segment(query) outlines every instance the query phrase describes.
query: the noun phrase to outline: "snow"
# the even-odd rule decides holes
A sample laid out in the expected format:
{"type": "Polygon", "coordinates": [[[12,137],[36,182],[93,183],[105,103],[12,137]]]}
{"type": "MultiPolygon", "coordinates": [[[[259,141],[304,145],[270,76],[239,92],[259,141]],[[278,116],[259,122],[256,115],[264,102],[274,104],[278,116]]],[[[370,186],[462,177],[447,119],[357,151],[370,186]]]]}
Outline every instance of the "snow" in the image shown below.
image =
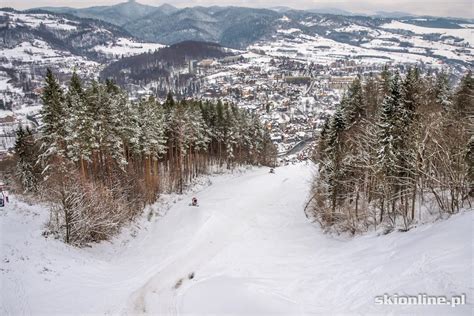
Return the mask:
{"type": "Polygon", "coordinates": [[[313,168],[303,163],[276,168],[276,174],[269,174],[268,168],[257,168],[242,174],[230,174],[211,177],[212,185],[199,187],[200,191],[179,196],[164,196],[160,202],[146,211],[156,215],[148,222],[145,214],[141,221],[126,229],[111,243],[103,243],[82,249],[72,248],[57,240],[42,237],[43,225],[49,214],[45,206],[30,206],[11,197],[12,202],[0,211],[0,248],[2,256],[0,263],[0,313],[5,315],[16,314],[134,314],[143,313],[167,315],[178,314],[247,314],[259,315],[276,313],[287,314],[386,314],[390,313],[459,314],[470,315],[472,307],[473,212],[465,212],[444,221],[419,227],[407,232],[378,236],[374,234],[349,239],[324,235],[317,225],[309,222],[303,212],[313,168]],[[444,295],[466,294],[468,305],[454,307],[440,306],[375,305],[374,297],[385,293],[444,295]],[[196,196],[200,204],[198,208],[187,206],[192,196],[196,196]]]}
{"type": "Polygon", "coordinates": [[[310,27],[318,25],[318,23],[314,21],[304,21],[300,22],[300,24],[305,26],[310,27]]]}
{"type": "Polygon", "coordinates": [[[46,58],[57,58],[62,56],[66,52],[60,52],[51,48],[48,43],[40,40],[35,40],[32,42],[23,42],[19,43],[16,47],[8,49],[8,48],[0,50],[0,56],[6,58],[10,60],[17,60],[26,62],[41,61],[46,58]]]}
{"type": "Polygon", "coordinates": [[[2,15],[9,16],[12,26],[28,26],[33,28],[37,28],[43,25],[49,28],[54,29],[67,31],[76,30],[78,22],[75,22],[58,17],[53,15],[45,14],[34,14],[22,13],[6,12],[2,12],[2,15]]]}
{"type": "Polygon", "coordinates": [[[387,29],[396,29],[407,30],[415,33],[416,34],[431,34],[435,33],[440,34],[447,36],[452,36],[460,38],[467,42],[472,42],[473,36],[473,30],[468,28],[453,29],[437,28],[423,27],[398,21],[392,21],[392,22],[384,24],[380,27],[387,29]]]}
{"type": "MultiPolygon", "coordinates": [[[[396,63],[423,63],[428,64],[432,67],[437,68],[444,62],[444,57],[453,60],[457,60],[471,64],[474,60],[474,50],[468,41],[472,38],[473,29],[466,28],[456,29],[440,29],[423,27],[396,21],[382,25],[380,28],[372,28],[355,24],[350,24],[343,27],[335,28],[334,31],[351,33],[358,32],[366,32],[367,34],[361,43],[342,43],[320,35],[306,35],[298,28],[279,29],[272,40],[258,42],[249,46],[248,50],[262,51],[273,57],[286,57],[305,62],[314,62],[320,64],[328,65],[339,59],[351,59],[361,63],[370,65],[377,64],[384,64],[390,61],[396,63]],[[444,35],[439,39],[423,38],[423,34],[438,33],[444,35]],[[399,34],[398,29],[405,29],[416,33],[412,35],[399,34]],[[464,39],[466,41],[457,41],[452,38],[446,37],[449,35],[464,39]]],[[[327,30],[328,34],[332,32],[327,30]]]]}
{"type": "MultiPolygon", "coordinates": [[[[433,65],[437,64],[438,60],[432,57],[404,52],[398,51],[382,51],[370,48],[355,46],[335,41],[318,35],[314,36],[299,34],[297,38],[290,40],[284,37],[277,38],[271,41],[259,42],[248,47],[249,50],[255,49],[264,51],[268,56],[283,57],[288,57],[296,60],[309,61],[321,64],[328,65],[337,60],[347,58],[360,60],[366,64],[376,64],[385,63],[389,60],[399,63],[417,63],[422,62],[433,65]]],[[[378,46],[381,44],[376,42],[373,46],[378,46]]]]}
{"type": "Polygon", "coordinates": [[[155,43],[142,43],[136,42],[130,39],[124,38],[119,38],[116,42],[105,45],[99,45],[93,48],[96,51],[101,52],[107,55],[110,55],[114,57],[123,57],[135,55],[147,52],[151,52],[166,46],[161,44],[155,43]]]}
{"type": "Polygon", "coordinates": [[[97,67],[98,63],[89,60],[85,57],[74,55],[67,51],[53,49],[47,42],[36,39],[35,40],[22,42],[12,48],[4,48],[0,50],[0,58],[5,58],[10,61],[18,61],[24,63],[29,63],[46,64],[50,65],[55,64],[67,64],[66,71],[69,72],[73,69],[72,65],[79,64],[87,65],[93,67],[97,67]]]}
{"type": "Polygon", "coordinates": [[[355,24],[350,24],[349,26],[345,26],[340,28],[335,29],[334,31],[341,32],[353,33],[362,32],[366,32],[368,35],[376,37],[377,36],[380,34],[380,31],[368,27],[355,24]]]}
{"type": "Polygon", "coordinates": [[[289,34],[300,32],[301,32],[301,29],[295,28],[290,28],[288,29],[281,29],[277,30],[278,33],[289,34]]]}

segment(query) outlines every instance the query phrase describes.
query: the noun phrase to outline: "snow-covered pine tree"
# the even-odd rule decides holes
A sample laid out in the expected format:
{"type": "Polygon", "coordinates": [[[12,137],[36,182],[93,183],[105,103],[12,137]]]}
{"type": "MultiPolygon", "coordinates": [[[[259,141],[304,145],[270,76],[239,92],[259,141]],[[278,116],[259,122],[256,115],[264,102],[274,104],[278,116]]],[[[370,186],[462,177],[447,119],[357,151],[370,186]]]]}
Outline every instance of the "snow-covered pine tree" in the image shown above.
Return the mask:
{"type": "Polygon", "coordinates": [[[344,107],[345,111],[345,117],[347,128],[348,128],[355,122],[361,119],[365,114],[363,95],[362,85],[359,77],[357,77],[352,83],[349,88],[347,94],[347,102],[344,107]]]}
{"type": "Polygon", "coordinates": [[[166,128],[165,123],[165,114],[162,108],[153,97],[150,97],[146,100],[140,101],[138,108],[138,121],[140,129],[140,133],[138,143],[141,148],[141,152],[145,159],[150,159],[153,161],[157,161],[162,155],[166,153],[166,141],[165,132],[166,128]]]}
{"type": "Polygon", "coordinates": [[[66,105],[65,109],[66,115],[66,121],[65,126],[66,134],[67,156],[71,161],[79,165],[80,170],[82,177],[87,177],[88,171],[87,165],[91,162],[92,151],[91,144],[91,140],[93,136],[92,125],[92,116],[89,110],[88,104],[85,98],[84,92],[81,81],[78,75],[74,72],[71,78],[67,93],[65,97],[66,101],[66,105]]]}
{"type": "Polygon", "coordinates": [[[24,193],[25,192],[37,192],[40,180],[40,176],[38,170],[36,162],[37,156],[37,146],[31,130],[27,126],[26,130],[21,124],[16,133],[16,140],[14,149],[16,158],[16,175],[18,178],[24,193]]]}
{"type": "Polygon", "coordinates": [[[380,169],[383,174],[389,177],[393,175],[398,166],[397,155],[398,145],[401,135],[398,134],[398,122],[401,109],[401,103],[402,99],[400,83],[400,77],[398,73],[396,73],[391,81],[389,93],[386,96],[381,106],[380,116],[378,124],[379,130],[378,136],[379,140],[380,148],[378,155],[380,169]]]}
{"type": "Polygon", "coordinates": [[[473,71],[469,71],[461,80],[459,87],[454,96],[453,109],[454,112],[457,117],[466,118],[472,118],[474,114],[474,78],[472,72],[473,71]]]}
{"type": "Polygon", "coordinates": [[[389,69],[387,65],[385,65],[383,70],[380,74],[380,81],[379,85],[380,89],[379,94],[382,99],[378,101],[382,103],[383,98],[389,93],[391,85],[392,78],[392,74],[389,69]]]}
{"type": "Polygon", "coordinates": [[[120,88],[112,82],[108,81],[105,86],[104,99],[105,104],[103,113],[105,116],[103,121],[104,125],[104,130],[108,131],[105,135],[105,142],[108,154],[113,160],[113,161],[121,171],[125,171],[125,169],[127,162],[124,152],[124,142],[122,137],[126,122],[121,121],[122,116],[122,112],[128,102],[128,95],[119,89],[120,88]]]}
{"type": "Polygon", "coordinates": [[[93,168],[97,176],[103,180],[111,180],[112,172],[116,166],[119,170],[124,171],[127,163],[124,153],[124,144],[121,136],[124,128],[124,122],[121,121],[121,112],[126,105],[128,97],[111,84],[105,85],[93,81],[91,86],[86,93],[90,112],[93,118],[92,126],[93,136],[91,144],[93,160],[93,168]]]}
{"type": "Polygon", "coordinates": [[[62,163],[64,159],[66,148],[65,110],[64,105],[64,97],[63,92],[56,78],[50,69],[48,68],[46,73],[45,84],[41,98],[43,105],[41,112],[41,118],[42,124],[40,129],[41,133],[40,141],[41,143],[41,153],[39,157],[39,161],[43,167],[43,172],[47,173],[53,163],[62,163]]]}
{"type": "Polygon", "coordinates": [[[166,137],[165,133],[166,129],[165,122],[165,114],[163,109],[152,96],[145,100],[140,100],[138,107],[138,125],[139,129],[138,140],[138,144],[143,161],[143,171],[146,185],[149,191],[153,194],[148,198],[153,200],[153,196],[157,194],[159,186],[158,176],[159,172],[159,166],[158,161],[166,152],[166,137]]]}
{"type": "Polygon", "coordinates": [[[347,99],[345,96],[337,108],[329,123],[328,140],[325,152],[327,158],[320,166],[320,172],[323,176],[323,181],[326,181],[327,189],[331,203],[331,210],[333,214],[336,212],[338,197],[342,190],[341,181],[345,172],[342,167],[343,142],[342,135],[346,127],[346,119],[345,107],[347,103],[347,99]]]}
{"type": "Polygon", "coordinates": [[[191,121],[191,131],[190,131],[192,138],[192,146],[195,152],[199,152],[206,151],[207,148],[210,141],[210,134],[208,130],[207,131],[207,126],[204,118],[202,112],[200,104],[192,103],[188,109],[188,116],[191,121]]]}
{"type": "Polygon", "coordinates": [[[441,72],[436,78],[433,94],[434,94],[436,105],[440,107],[445,111],[449,111],[452,105],[452,99],[451,90],[449,84],[449,80],[448,76],[445,72],[441,72]]]}
{"type": "Polygon", "coordinates": [[[370,74],[366,80],[363,90],[364,100],[366,112],[364,116],[372,121],[376,115],[379,103],[379,84],[374,75],[370,74]]]}
{"type": "Polygon", "coordinates": [[[225,136],[224,141],[226,148],[226,154],[227,168],[230,169],[234,163],[235,157],[235,152],[239,139],[240,138],[237,118],[235,116],[235,112],[230,105],[226,104],[224,108],[224,134],[225,136]]]}
{"type": "Polygon", "coordinates": [[[203,155],[208,155],[208,149],[211,139],[211,135],[208,126],[207,126],[202,113],[203,105],[199,102],[190,102],[186,110],[186,115],[190,123],[190,149],[188,155],[188,168],[187,172],[190,179],[194,178],[200,173],[206,171],[206,163],[204,162],[203,155]]]}
{"type": "Polygon", "coordinates": [[[414,213],[416,193],[417,188],[418,162],[420,158],[417,153],[417,149],[420,137],[419,124],[414,124],[418,118],[417,112],[421,104],[420,93],[421,80],[418,68],[408,69],[408,71],[402,83],[402,98],[397,131],[400,136],[400,141],[398,151],[398,158],[399,170],[397,176],[397,180],[400,191],[400,199],[405,228],[408,229],[409,218],[408,220],[409,209],[411,209],[411,220],[414,220],[414,213]]]}
{"type": "Polygon", "coordinates": [[[381,222],[385,211],[385,204],[387,202],[390,218],[394,219],[395,206],[397,190],[396,179],[399,169],[399,147],[401,136],[398,127],[402,99],[400,81],[400,77],[397,71],[391,80],[390,89],[383,102],[381,107],[380,116],[378,123],[378,143],[380,147],[377,157],[380,177],[379,181],[381,188],[381,192],[384,197],[381,202],[382,206],[380,217],[381,222]]]}
{"type": "Polygon", "coordinates": [[[218,100],[215,109],[215,132],[214,134],[216,139],[218,151],[218,156],[219,164],[221,167],[224,161],[225,148],[226,130],[224,115],[224,105],[221,100],[218,100]]]}
{"type": "Polygon", "coordinates": [[[265,134],[264,127],[261,123],[259,119],[256,115],[252,115],[252,120],[251,118],[252,125],[251,127],[253,143],[252,148],[253,146],[253,150],[252,155],[253,153],[252,163],[256,163],[259,161],[261,153],[263,152],[264,146],[263,147],[265,134]]]}
{"type": "Polygon", "coordinates": [[[250,159],[249,155],[253,147],[252,141],[251,128],[251,119],[249,115],[246,111],[239,111],[238,121],[239,119],[238,126],[239,130],[238,132],[240,136],[239,140],[238,159],[241,164],[245,164],[250,163],[250,159]]]}

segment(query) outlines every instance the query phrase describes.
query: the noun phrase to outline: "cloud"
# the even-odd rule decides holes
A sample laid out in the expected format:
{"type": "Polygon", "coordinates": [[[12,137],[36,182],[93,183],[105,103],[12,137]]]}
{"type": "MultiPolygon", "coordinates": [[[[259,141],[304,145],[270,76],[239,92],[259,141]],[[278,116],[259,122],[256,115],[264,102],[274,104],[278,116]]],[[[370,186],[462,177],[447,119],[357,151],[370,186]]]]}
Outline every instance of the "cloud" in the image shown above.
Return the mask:
{"type": "MultiPolygon", "coordinates": [[[[467,0],[389,0],[336,0],[332,1],[326,0],[294,0],[290,1],[286,0],[170,0],[166,2],[179,7],[202,5],[203,6],[218,5],[222,6],[227,5],[254,7],[262,7],[289,6],[296,9],[329,8],[335,8],[353,12],[369,14],[378,11],[401,11],[419,15],[450,16],[456,17],[473,18],[473,0],[467,0]]],[[[21,9],[46,6],[60,6],[83,7],[102,5],[110,5],[120,2],[120,0],[2,0],[2,6],[6,6],[21,9]]],[[[165,3],[165,1],[153,0],[139,0],[142,4],[159,5],[165,3]]]]}

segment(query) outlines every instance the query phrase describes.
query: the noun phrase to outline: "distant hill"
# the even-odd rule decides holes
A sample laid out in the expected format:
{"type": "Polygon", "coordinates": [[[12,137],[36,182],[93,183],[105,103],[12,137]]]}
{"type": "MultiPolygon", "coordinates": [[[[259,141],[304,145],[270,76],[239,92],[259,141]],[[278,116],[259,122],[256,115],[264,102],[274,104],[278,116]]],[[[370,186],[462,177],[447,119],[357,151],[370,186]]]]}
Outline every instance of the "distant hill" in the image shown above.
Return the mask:
{"type": "Polygon", "coordinates": [[[159,7],[156,7],[148,5],[144,5],[132,0],[130,1],[109,6],[98,6],[80,9],[64,7],[42,7],[41,9],[57,13],[66,13],[75,15],[79,17],[98,19],[120,26],[139,19],[150,14],[157,12],[165,14],[170,14],[174,12],[178,9],[168,4],[165,4],[159,7]]]}
{"type": "Polygon", "coordinates": [[[272,10],[235,7],[194,7],[192,8],[186,8],[167,14],[160,10],[154,12],[138,20],[127,23],[123,27],[140,38],[147,41],[154,41],[167,44],[171,44],[186,40],[193,40],[217,42],[225,46],[237,48],[242,48],[270,33],[274,30],[274,23],[283,15],[272,10]]]}
{"type": "MultiPolygon", "coordinates": [[[[273,43],[283,36],[286,42],[283,46],[291,46],[293,41],[315,41],[319,38],[330,40],[324,44],[314,45],[335,47],[342,43],[365,49],[365,55],[372,55],[371,50],[404,53],[410,51],[414,54],[438,58],[441,62],[472,63],[471,38],[467,30],[472,21],[460,19],[425,17],[413,17],[404,12],[379,12],[380,16],[355,15],[350,12],[327,8],[318,8],[314,10],[295,10],[288,7],[278,7],[271,9],[263,9],[227,6],[222,6],[176,8],[166,4],[156,7],[131,1],[111,6],[94,7],[82,9],[54,8],[54,10],[76,15],[91,17],[112,23],[125,30],[141,41],[170,45],[188,40],[218,43],[223,46],[239,49],[245,49],[260,42],[273,43]]],[[[280,47],[284,51],[290,48],[280,47]]],[[[352,50],[347,48],[345,54],[352,50]]]]}
{"type": "Polygon", "coordinates": [[[93,60],[100,60],[102,56],[95,49],[95,47],[116,42],[121,38],[134,38],[131,34],[119,26],[98,20],[80,18],[70,14],[56,14],[41,10],[31,10],[25,12],[2,8],[0,11],[0,36],[3,40],[0,43],[0,48],[5,49],[13,49],[19,45],[24,45],[28,43],[39,49],[55,49],[64,52],[87,57],[93,60]]]}
{"type": "Polygon", "coordinates": [[[385,11],[377,11],[375,14],[375,16],[390,18],[397,18],[410,17],[414,17],[417,16],[406,12],[396,11],[389,11],[391,12],[385,11]]]}
{"type": "Polygon", "coordinates": [[[214,43],[194,41],[185,41],[161,49],[152,53],[146,53],[121,59],[107,66],[101,73],[101,78],[106,79],[112,79],[119,83],[129,83],[148,82],[157,78],[170,76],[171,69],[178,67],[186,66],[190,60],[200,60],[208,58],[221,58],[233,54],[218,44],[214,43]]]}
{"type": "Polygon", "coordinates": [[[354,13],[344,10],[335,8],[313,8],[315,9],[310,9],[306,11],[319,14],[327,14],[340,15],[344,15],[348,16],[355,15],[354,13]]]}

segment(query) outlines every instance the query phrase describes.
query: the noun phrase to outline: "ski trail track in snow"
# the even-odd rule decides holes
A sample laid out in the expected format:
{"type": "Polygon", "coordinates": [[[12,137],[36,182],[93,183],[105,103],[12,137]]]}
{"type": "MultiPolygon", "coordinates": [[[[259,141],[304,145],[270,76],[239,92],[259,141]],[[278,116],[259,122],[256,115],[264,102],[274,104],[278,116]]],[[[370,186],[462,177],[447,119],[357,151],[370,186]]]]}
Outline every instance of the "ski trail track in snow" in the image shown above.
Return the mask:
{"type": "Polygon", "coordinates": [[[313,168],[303,163],[277,168],[274,175],[266,168],[259,168],[237,176],[218,176],[213,178],[213,184],[199,192],[186,195],[172,206],[164,216],[145,226],[134,239],[124,233],[112,243],[102,243],[91,248],[75,249],[55,240],[39,238],[42,228],[30,217],[18,214],[27,212],[27,207],[17,204],[20,213],[9,210],[0,219],[2,231],[1,253],[12,253],[0,261],[0,311],[4,314],[114,314],[129,315],[228,314],[251,315],[360,314],[415,313],[435,315],[470,315],[472,310],[472,235],[473,219],[472,212],[457,215],[448,220],[417,228],[407,233],[395,233],[377,237],[374,233],[348,240],[326,236],[306,218],[303,209],[308,194],[313,168]],[[384,294],[415,295],[419,293],[448,296],[466,293],[469,305],[456,307],[376,305],[373,297],[384,294]],[[197,196],[200,207],[189,207],[192,196],[197,196]],[[30,231],[24,237],[15,231],[30,231]],[[26,254],[30,257],[30,261],[19,260],[26,254]]]}
{"type": "Polygon", "coordinates": [[[177,308],[176,283],[183,278],[183,287],[189,282],[188,275],[194,272],[210,261],[225,248],[249,232],[257,214],[266,207],[268,202],[265,197],[270,196],[272,192],[278,189],[280,179],[275,177],[274,181],[268,181],[268,177],[274,176],[261,169],[257,174],[245,175],[239,178],[227,180],[225,184],[225,191],[218,183],[196,196],[201,203],[200,208],[193,208],[185,205],[189,199],[185,199],[173,209],[173,214],[169,213],[169,216],[190,216],[186,213],[193,212],[192,216],[199,217],[201,224],[195,227],[193,234],[184,239],[179,247],[184,250],[177,250],[178,254],[175,259],[161,269],[149,280],[132,295],[132,309],[128,312],[132,314],[148,311],[147,307],[160,314],[177,313],[177,308]]]}

